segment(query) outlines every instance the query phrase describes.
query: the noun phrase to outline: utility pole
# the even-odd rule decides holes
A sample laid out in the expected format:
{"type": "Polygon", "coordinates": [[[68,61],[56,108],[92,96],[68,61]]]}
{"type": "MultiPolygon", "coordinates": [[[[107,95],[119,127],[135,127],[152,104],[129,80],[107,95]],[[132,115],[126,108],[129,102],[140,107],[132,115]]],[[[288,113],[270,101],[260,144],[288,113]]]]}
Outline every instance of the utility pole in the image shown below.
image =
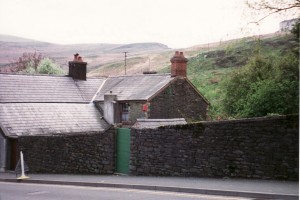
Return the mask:
{"type": "Polygon", "coordinates": [[[130,53],[128,52],[123,52],[125,57],[124,62],[125,60],[125,76],[126,74],[126,63],[127,53],[130,53]]]}

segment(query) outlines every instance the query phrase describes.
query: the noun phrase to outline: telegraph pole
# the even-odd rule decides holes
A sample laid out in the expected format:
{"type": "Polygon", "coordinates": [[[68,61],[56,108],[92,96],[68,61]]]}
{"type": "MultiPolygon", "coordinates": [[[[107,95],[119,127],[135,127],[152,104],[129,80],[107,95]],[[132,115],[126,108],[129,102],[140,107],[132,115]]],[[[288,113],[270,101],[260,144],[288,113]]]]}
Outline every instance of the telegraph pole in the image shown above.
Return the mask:
{"type": "Polygon", "coordinates": [[[125,76],[126,74],[126,63],[127,53],[129,52],[123,52],[125,57],[124,62],[125,60],[125,76]]]}

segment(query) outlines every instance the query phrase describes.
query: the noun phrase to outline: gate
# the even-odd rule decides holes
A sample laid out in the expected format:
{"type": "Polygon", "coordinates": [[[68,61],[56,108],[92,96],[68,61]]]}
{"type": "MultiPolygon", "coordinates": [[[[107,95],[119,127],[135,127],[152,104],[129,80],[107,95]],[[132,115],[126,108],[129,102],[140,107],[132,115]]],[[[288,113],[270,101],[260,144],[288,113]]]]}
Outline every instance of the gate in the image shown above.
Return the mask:
{"type": "Polygon", "coordinates": [[[116,146],[116,172],[119,173],[124,174],[128,174],[129,172],[129,168],[130,150],[130,129],[126,128],[119,128],[117,129],[116,146]]]}

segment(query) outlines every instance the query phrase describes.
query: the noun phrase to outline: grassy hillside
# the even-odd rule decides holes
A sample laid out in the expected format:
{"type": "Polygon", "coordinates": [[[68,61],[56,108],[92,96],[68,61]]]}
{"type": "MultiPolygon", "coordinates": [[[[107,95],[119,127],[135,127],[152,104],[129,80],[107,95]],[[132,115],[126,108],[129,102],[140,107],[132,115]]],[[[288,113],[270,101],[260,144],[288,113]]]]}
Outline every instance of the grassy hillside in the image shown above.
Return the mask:
{"type": "Polygon", "coordinates": [[[222,81],[228,76],[231,71],[243,66],[246,64],[249,58],[258,53],[265,56],[273,54],[275,55],[279,55],[291,49],[297,48],[298,44],[291,35],[281,35],[263,39],[248,38],[248,39],[237,40],[222,46],[217,47],[213,50],[199,52],[197,56],[190,58],[188,64],[188,77],[192,82],[204,95],[211,103],[210,112],[210,117],[215,118],[222,114],[220,110],[221,106],[222,91],[220,86],[222,81]]]}

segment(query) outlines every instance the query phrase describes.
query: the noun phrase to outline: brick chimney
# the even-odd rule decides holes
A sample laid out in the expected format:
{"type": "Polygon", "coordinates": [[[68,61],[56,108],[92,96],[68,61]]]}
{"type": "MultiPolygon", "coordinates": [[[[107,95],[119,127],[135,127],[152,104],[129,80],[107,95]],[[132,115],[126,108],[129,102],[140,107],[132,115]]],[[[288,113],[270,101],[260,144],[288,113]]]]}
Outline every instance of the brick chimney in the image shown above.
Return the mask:
{"type": "Polygon", "coordinates": [[[176,51],[175,54],[170,60],[172,64],[171,65],[171,77],[175,77],[178,76],[182,77],[186,77],[187,64],[188,60],[188,59],[184,57],[183,52],[176,51]]]}
{"type": "Polygon", "coordinates": [[[87,64],[87,62],[83,62],[82,57],[81,58],[77,52],[75,55],[74,53],[74,57],[73,61],[69,61],[69,77],[70,75],[73,79],[80,80],[86,80],[87,64]]]}

